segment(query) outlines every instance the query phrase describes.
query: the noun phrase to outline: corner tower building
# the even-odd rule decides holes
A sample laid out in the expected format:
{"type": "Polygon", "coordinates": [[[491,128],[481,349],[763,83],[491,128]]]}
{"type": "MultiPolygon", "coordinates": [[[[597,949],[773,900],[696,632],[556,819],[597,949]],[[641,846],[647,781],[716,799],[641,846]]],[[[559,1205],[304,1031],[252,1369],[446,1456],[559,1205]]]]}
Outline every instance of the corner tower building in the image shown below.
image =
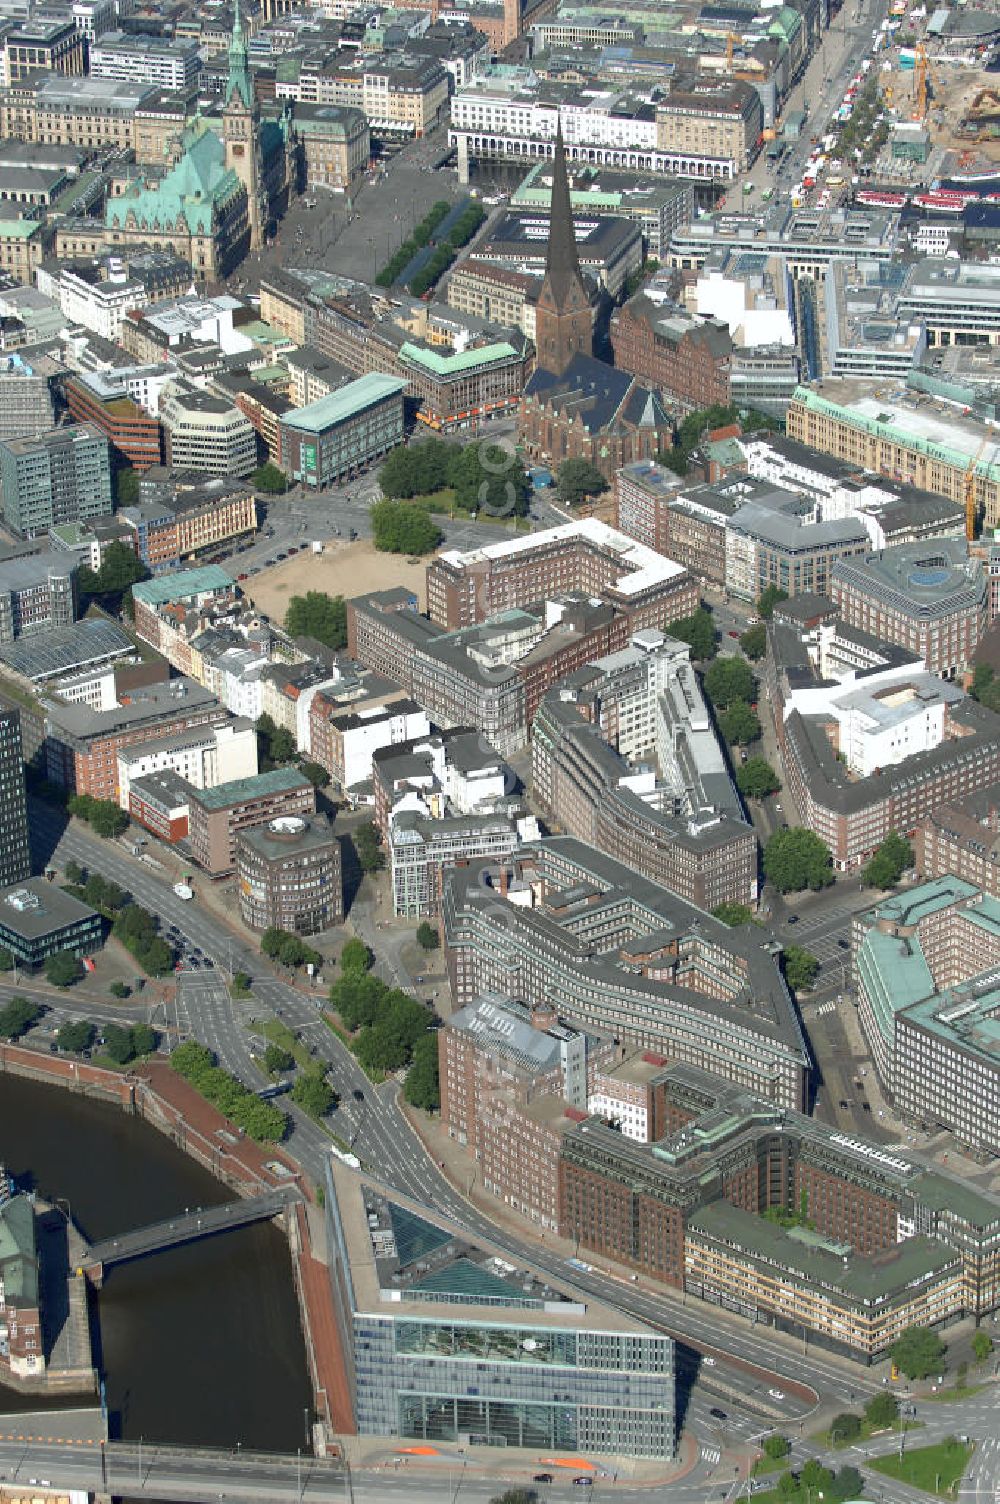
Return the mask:
{"type": "Polygon", "coordinates": [[[233,30],[229,50],[229,65],[223,113],[223,138],[225,149],[225,165],[236,173],[246,188],[251,251],[262,247],[267,214],[264,202],[263,173],[260,155],[260,115],[249,67],[247,47],[242,25],[239,0],[236,0],[233,30]]]}

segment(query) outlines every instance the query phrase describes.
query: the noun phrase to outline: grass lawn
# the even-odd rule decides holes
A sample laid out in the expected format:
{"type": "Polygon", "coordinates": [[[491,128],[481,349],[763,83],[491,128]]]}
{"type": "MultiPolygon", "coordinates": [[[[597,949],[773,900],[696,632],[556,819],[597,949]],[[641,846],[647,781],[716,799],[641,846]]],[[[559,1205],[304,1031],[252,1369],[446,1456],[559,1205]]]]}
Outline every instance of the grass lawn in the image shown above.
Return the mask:
{"type": "Polygon", "coordinates": [[[940,1389],[935,1393],[922,1394],[918,1399],[921,1404],[929,1402],[953,1402],[958,1399],[964,1399],[982,1392],[991,1387],[986,1382],[977,1384],[967,1384],[963,1389],[956,1386],[940,1389]]]}
{"type": "Polygon", "coordinates": [[[782,1471],[788,1466],[788,1457],[774,1459],[764,1455],[755,1463],[752,1476],[757,1477],[782,1471]]]}
{"type": "Polygon", "coordinates": [[[938,1496],[948,1496],[965,1471],[973,1452],[972,1446],[953,1441],[905,1451],[901,1463],[898,1455],[868,1459],[866,1466],[886,1476],[893,1477],[938,1496]]]}
{"type": "MultiPolygon", "coordinates": [[[[828,1431],[816,1433],[814,1439],[836,1450],[848,1448],[872,1437],[891,1433],[898,1434],[899,1428],[898,1421],[891,1426],[873,1426],[869,1421],[862,1419],[860,1436],[837,1440],[832,1439],[828,1431]]],[[[902,1423],[904,1432],[916,1431],[923,1428],[925,1422],[917,1420],[907,1420],[902,1423]]]]}
{"type": "Polygon", "coordinates": [[[276,1019],[252,1021],[249,1027],[255,1032],[262,1034],[265,1039],[287,1050],[293,1057],[298,1065],[307,1070],[313,1063],[308,1050],[296,1037],[292,1030],[276,1019]]]}

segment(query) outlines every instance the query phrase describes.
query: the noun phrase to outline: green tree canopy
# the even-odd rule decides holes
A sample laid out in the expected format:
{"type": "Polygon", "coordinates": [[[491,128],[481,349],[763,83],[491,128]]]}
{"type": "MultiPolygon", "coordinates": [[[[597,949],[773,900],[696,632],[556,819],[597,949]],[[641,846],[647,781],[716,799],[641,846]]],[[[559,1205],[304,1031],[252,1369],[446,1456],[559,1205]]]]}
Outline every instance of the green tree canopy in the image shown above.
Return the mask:
{"type": "Polygon", "coordinates": [[[495,518],[526,515],[530,504],[531,486],[522,464],[512,446],[490,441],[478,441],[454,450],[449,469],[449,483],[454,488],[456,505],[473,514],[481,512],[495,518]]]}
{"type": "Polygon", "coordinates": [[[69,1053],[78,1054],[92,1047],[96,1032],[93,1024],[86,1020],[65,1023],[59,1030],[56,1039],[59,1050],[69,1053]]]}
{"type": "Polygon", "coordinates": [[[70,814],[81,818],[90,824],[95,833],[105,838],[114,838],[121,834],[128,826],[128,816],[115,801],[99,800],[87,795],[73,794],[67,801],[67,809],[70,814]]]}
{"type": "Polygon", "coordinates": [[[843,1465],[837,1471],[834,1477],[831,1492],[832,1498],[835,1504],[839,1501],[856,1500],[863,1496],[864,1480],[859,1470],[852,1465],[843,1465]]]}
{"type": "Polygon", "coordinates": [[[294,1057],[286,1048],[270,1041],[265,1048],[263,1059],[264,1067],[271,1076],[279,1075],[292,1069],[294,1065],[294,1057]]]}
{"type": "Polygon", "coordinates": [[[134,1058],[134,1048],[131,1030],[116,1024],[107,1024],[104,1029],[104,1052],[115,1064],[124,1065],[134,1058]]]}
{"type": "Polygon", "coordinates": [[[713,619],[710,612],[703,607],[690,617],[676,620],[671,623],[667,630],[670,635],[688,644],[691,649],[692,659],[703,662],[713,658],[717,650],[716,633],[713,619]]]}
{"type": "Polygon", "coordinates": [[[440,943],[438,929],[424,920],[418,927],[416,934],[416,940],[422,949],[429,952],[438,948],[440,943]]]}
{"type": "Polygon", "coordinates": [[[813,984],[819,969],[819,960],[807,950],[794,944],[785,945],[783,952],[784,974],[789,987],[794,992],[807,991],[813,984]]]}
{"type": "Polygon", "coordinates": [[[904,871],[913,865],[914,855],[912,846],[903,836],[892,831],[877,849],[862,871],[861,877],[864,885],[878,889],[885,889],[895,886],[900,880],[904,871]]]}
{"type": "Polygon", "coordinates": [[[763,860],[765,874],[780,893],[799,892],[806,888],[818,890],[834,882],[831,854],[828,847],[814,832],[803,827],[778,830],[770,839],[765,848],[763,860]]]}
{"type": "Polygon", "coordinates": [[[330,1112],[336,1102],[336,1096],[321,1070],[310,1070],[300,1075],[292,1087],[292,1100],[313,1117],[320,1118],[330,1112]]]}
{"type": "Polygon", "coordinates": [[[256,489],[269,494],[282,494],[287,488],[287,478],[285,472],[268,460],[253,472],[250,478],[253,485],[256,489]]]}
{"type": "Polygon", "coordinates": [[[355,936],[348,939],[343,945],[340,956],[340,963],[342,970],[346,973],[363,973],[370,970],[374,961],[374,956],[370,948],[359,938],[355,936]]]}
{"type": "Polygon", "coordinates": [[[988,1333],[980,1329],[973,1334],[972,1345],[975,1358],[980,1363],[984,1363],[990,1355],[993,1349],[993,1343],[988,1333]]]}
{"type": "Polygon", "coordinates": [[[417,1040],[413,1047],[412,1060],[404,1085],[404,1095],[410,1104],[428,1111],[437,1111],[440,1107],[440,1097],[437,1035],[433,1032],[427,1032],[417,1040]]]}
{"type": "Polygon", "coordinates": [[[116,509],[120,510],[125,507],[137,505],[140,498],[140,487],[139,478],[135,470],[127,466],[118,470],[115,479],[116,509]]]}
{"type": "Polygon", "coordinates": [[[407,499],[420,495],[432,495],[449,485],[449,471],[454,447],[441,439],[430,438],[411,446],[402,445],[390,452],[379,471],[379,486],[384,496],[393,499],[407,499]]]}
{"type": "Polygon", "coordinates": [[[829,1429],[830,1440],[836,1443],[840,1443],[854,1440],[861,1435],[862,1427],[861,1419],[856,1413],[844,1412],[834,1417],[829,1429]]]}
{"type": "Polygon", "coordinates": [[[586,498],[600,495],[608,490],[608,482],[603,473],[588,461],[583,459],[566,459],[559,467],[557,479],[557,493],[560,500],[569,505],[577,505],[586,498]]]}
{"type": "Polygon", "coordinates": [[[86,879],[86,873],[84,868],[72,858],[65,863],[65,877],[67,882],[75,886],[82,885],[86,879]]]}
{"type": "Polygon", "coordinates": [[[12,953],[8,948],[0,946],[0,973],[5,973],[11,971],[14,964],[14,958],[12,953]]]}
{"type": "Polygon", "coordinates": [[[137,1023],[130,1029],[134,1054],[138,1057],[150,1055],[156,1051],[159,1041],[159,1036],[151,1026],[145,1023],[137,1023]]]}
{"type": "Polygon", "coordinates": [[[330,784],[330,775],[325,767],[316,761],[306,760],[300,764],[300,772],[313,784],[316,789],[322,789],[330,784]]]}
{"type": "Polygon", "coordinates": [[[334,651],[344,647],[347,640],[345,603],[342,596],[332,596],[324,592],[311,590],[304,595],[290,597],[285,616],[285,630],[293,637],[312,637],[334,651]]]}
{"type": "Polygon", "coordinates": [[[765,1455],[772,1460],[780,1460],[788,1455],[791,1450],[791,1444],[787,1438],[777,1433],[773,1433],[764,1439],[763,1448],[765,1455]]]}
{"type": "Polygon", "coordinates": [[[762,621],[751,626],[740,636],[739,641],[741,649],[748,659],[755,661],[763,657],[767,648],[766,627],[762,621]]]}
{"type": "Polygon", "coordinates": [[[96,572],[86,567],[80,567],[78,580],[81,597],[99,599],[109,612],[116,613],[120,610],[124,594],[135,583],[149,577],[149,571],[132,548],[120,541],[113,541],[105,548],[100,568],[96,572]]]}
{"type": "Polygon", "coordinates": [[[371,873],[384,869],[386,858],[381,845],[377,828],[371,821],[358,827],[353,836],[353,843],[361,870],[365,873],[371,873]]]}
{"type": "Polygon", "coordinates": [[[711,911],[714,916],[731,927],[739,927],[752,923],[754,916],[750,906],[730,900],[719,904],[711,911]]]}
{"type": "Polygon", "coordinates": [[[748,758],[746,762],[737,769],[735,776],[737,787],[744,798],[760,800],[780,791],[781,783],[774,769],[762,756],[757,755],[748,758]]]}
{"type": "Polygon", "coordinates": [[[23,997],[16,996],[0,1008],[0,1038],[13,1041],[21,1037],[36,1021],[41,1011],[38,1005],[23,997]]]}
{"type": "Polygon", "coordinates": [[[877,1429],[889,1428],[895,1424],[899,1411],[899,1405],[895,1396],[887,1391],[883,1390],[871,1397],[865,1405],[864,1410],[865,1418],[871,1427],[877,1429]]]}
{"type": "Polygon", "coordinates": [[[741,657],[717,657],[706,670],[703,679],[703,684],[706,695],[717,710],[724,710],[739,700],[750,702],[756,699],[757,681],[748,663],[741,657]]]}
{"type": "Polygon", "coordinates": [[[437,525],[423,509],[400,502],[384,500],[375,504],[371,511],[375,548],[380,551],[416,555],[424,555],[436,549],[442,541],[443,535],[437,525]]]}
{"type": "Polygon", "coordinates": [[[947,1350],[945,1344],[935,1331],[929,1328],[911,1326],[904,1330],[891,1349],[892,1362],[911,1380],[922,1380],[934,1373],[943,1373],[947,1350]]]}
{"type": "Polygon", "coordinates": [[[765,621],[770,621],[773,614],[774,607],[781,602],[788,599],[788,593],[776,585],[768,585],[758,598],[757,605],[758,614],[765,621]]]}
{"type": "Polygon", "coordinates": [[[719,726],[724,737],[730,745],[747,746],[761,737],[761,725],[758,715],[745,700],[735,699],[719,717],[719,726]]]}
{"type": "Polygon", "coordinates": [[[62,988],[72,986],[83,974],[83,968],[79,959],[69,950],[62,950],[47,956],[45,963],[45,972],[47,980],[53,985],[62,988]]]}

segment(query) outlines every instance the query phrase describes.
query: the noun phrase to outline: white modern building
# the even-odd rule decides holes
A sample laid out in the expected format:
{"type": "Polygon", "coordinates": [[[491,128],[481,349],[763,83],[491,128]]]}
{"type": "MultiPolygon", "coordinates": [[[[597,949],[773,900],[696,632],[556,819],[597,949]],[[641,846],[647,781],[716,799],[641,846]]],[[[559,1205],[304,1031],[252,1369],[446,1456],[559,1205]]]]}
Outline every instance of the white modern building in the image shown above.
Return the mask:
{"type": "Polygon", "coordinates": [[[147,741],[123,749],[118,755],[119,805],[128,810],[131,783],[152,773],[169,770],[175,772],[196,788],[205,789],[238,779],[253,777],[258,773],[257,738],[253,722],[235,719],[218,725],[200,727],[168,737],[147,741]]]}
{"type": "Polygon", "coordinates": [[[74,266],[64,266],[56,270],[39,267],[36,280],[39,291],[57,302],[68,323],[78,325],[113,343],[117,342],[123,321],[129,312],[145,308],[149,296],[141,281],[129,281],[123,266],[112,269],[109,278],[102,278],[100,266],[96,263],[86,272],[74,266]]]}
{"type": "Polygon", "coordinates": [[[201,69],[201,58],[196,44],[162,37],[130,35],[120,31],[110,31],[103,34],[90,48],[90,75],[98,78],[133,81],[173,90],[179,90],[194,84],[201,69]]]}

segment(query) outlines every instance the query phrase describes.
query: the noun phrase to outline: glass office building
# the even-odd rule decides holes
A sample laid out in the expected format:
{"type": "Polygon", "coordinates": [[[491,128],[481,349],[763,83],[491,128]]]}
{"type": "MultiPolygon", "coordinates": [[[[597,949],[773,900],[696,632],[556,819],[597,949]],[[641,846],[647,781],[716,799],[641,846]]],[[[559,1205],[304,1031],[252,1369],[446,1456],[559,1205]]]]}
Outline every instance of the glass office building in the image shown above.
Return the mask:
{"type": "Polygon", "coordinates": [[[332,1167],[326,1197],[332,1285],[346,1347],[350,1343],[355,1417],[359,1433],[485,1446],[570,1449],[583,1453],[651,1458],[672,1457],[675,1445],[674,1354],[672,1339],[652,1333],[621,1313],[576,1300],[536,1275],[468,1243],[457,1230],[434,1224],[347,1175],[332,1167]]]}

